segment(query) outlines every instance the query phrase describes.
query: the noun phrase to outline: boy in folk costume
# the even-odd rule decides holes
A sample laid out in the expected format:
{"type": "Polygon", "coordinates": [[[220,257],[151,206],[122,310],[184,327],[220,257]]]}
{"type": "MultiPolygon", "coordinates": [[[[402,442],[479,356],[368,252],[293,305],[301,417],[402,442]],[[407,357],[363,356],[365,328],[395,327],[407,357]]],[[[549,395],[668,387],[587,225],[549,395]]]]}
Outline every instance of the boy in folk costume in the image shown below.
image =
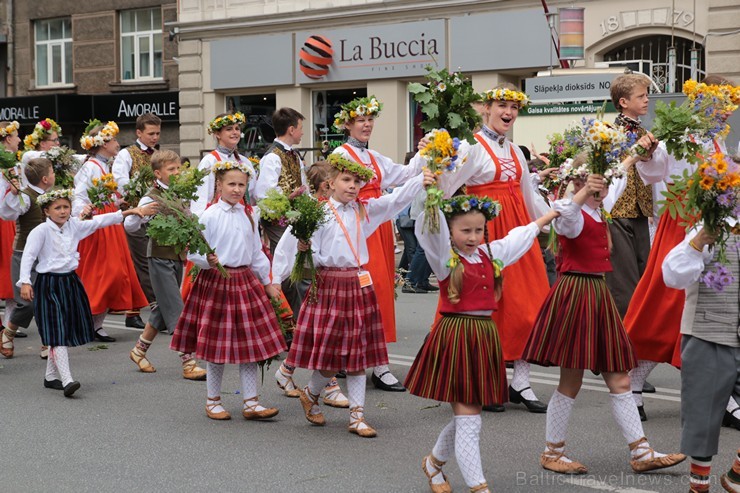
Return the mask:
{"type": "MultiPolygon", "coordinates": [[[[681,451],[691,457],[690,480],[690,493],[704,493],[709,491],[712,457],[717,454],[720,433],[727,400],[739,397],[740,379],[740,291],[739,229],[728,238],[726,251],[729,269],[735,278],[720,293],[700,282],[700,278],[716,259],[716,252],[710,248],[717,238],[704,229],[695,228],[686,235],[685,239],[668,253],[661,269],[667,286],[686,291],[687,301],[681,324],[681,420],[682,426],[681,451]]],[[[730,470],[722,476],[720,482],[725,491],[733,493],[740,492],[740,450],[738,450],[730,470]]],[[[735,229],[739,225],[735,219],[735,229]]]]}
{"type": "MultiPolygon", "coordinates": [[[[51,189],[55,182],[55,175],[51,161],[45,158],[36,158],[29,161],[25,167],[25,171],[27,186],[21,190],[17,189],[18,184],[16,180],[5,199],[0,205],[0,215],[4,220],[16,220],[16,232],[13,248],[10,279],[14,287],[15,298],[13,302],[14,306],[1,337],[0,353],[7,358],[12,358],[14,351],[13,342],[19,327],[28,328],[34,316],[34,308],[33,303],[22,298],[20,285],[16,285],[20,277],[21,267],[21,261],[28,237],[32,230],[46,220],[37,199],[51,189]]],[[[36,277],[36,272],[32,265],[30,276],[33,281],[36,277]]],[[[42,347],[42,353],[48,352],[47,348],[42,347]]]]}
{"type": "MultiPolygon", "coordinates": [[[[376,437],[376,431],[365,422],[364,411],[366,380],[365,369],[389,364],[372,274],[365,269],[369,258],[368,237],[407,206],[424,185],[430,185],[434,180],[433,174],[427,170],[390,194],[371,199],[365,204],[360,201],[362,185],[376,178],[374,173],[365,166],[340,157],[330,159],[333,166],[329,183],[333,196],[324,204],[329,220],[316,231],[310,242],[317,271],[317,299],[315,303],[305,301],[299,315],[292,345],[286,363],[291,366],[314,370],[310,381],[300,394],[300,400],[307,420],[314,425],[325,425],[325,420],[319,406],[319,394],[331,377],[339,370],[346,370],[350,409],[349,432],[364,437],[376,437]]],[[[273,282],[277,284],[288,277],[298,248],[309,248],[291,235],[286,233],[279,243],[273,268],[273,282]]]]}
{"type": "MultiPolygon", "coordinates": [[[[151,281],[157,301],[153,308],[149,319],[135,346],[130,353],[130,358],[144,374],[157,371],[149,361],[146,355],[149,348],[159,331],[165,331],[170,334],[174,333],[175,328],[184,306],[179,287],[183,278],[183,267],[186,257],[185,253],[178,254],[173,247],[165,247],[158,244],[153,239],[148,238],[146,253],[151,281]]],[[[154,202],[156,197],[161,196],[161,191],[168,188],[171,176],[179,174],[180,168],[180,158],[173,150],[155,151],[151,158],[151,165],[156,180],[151,190],[139,201],[139,207],[154,202]]],[[[183,378],[190,380],[206,380],[206,370],[199,367],[190,353],[180,352],[183,378]]],[[[150,217],[128,216],[123,224],[127,232],[136,232],[152,219],[150,217]]]]}
{"type": "MultiPolygon", "coordinates": [[[[118,185],[119,193],[123,194],[124,188],[141,168],[151,166],[151,156],[159,147],[159,142],[161,131],[161,120],[157,115],[146,113],[137,117],[135,128],[137,139],[135,143],[121,150],[116,156],[111,168],[112,173],[118,185]]],[[[134,266],[141,286],[150,304],[154,303],[156,299],[149,273],[147,250],[148,240],[145,227],[135,231],[125,231],[134,266]]],[[[127,313],[125,322],[127,327],[144,328],[144,324],[138,312],[132,311],[127,313]]]]}

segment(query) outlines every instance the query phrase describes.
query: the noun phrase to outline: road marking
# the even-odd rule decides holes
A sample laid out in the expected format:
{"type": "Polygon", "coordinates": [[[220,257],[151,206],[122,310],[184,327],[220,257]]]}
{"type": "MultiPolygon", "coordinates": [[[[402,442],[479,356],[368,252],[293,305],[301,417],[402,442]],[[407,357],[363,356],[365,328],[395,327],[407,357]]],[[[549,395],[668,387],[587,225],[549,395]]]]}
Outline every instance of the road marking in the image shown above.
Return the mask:
{"type": "Polygon", "coordinates": [[[566,478],[562,481],[566,483],[597,490],[606,491],[617,493],[660,493],[653,490],[646,490],[627,487],[626,488],[610,485],[602,481],[591,478],[566,478]]]}

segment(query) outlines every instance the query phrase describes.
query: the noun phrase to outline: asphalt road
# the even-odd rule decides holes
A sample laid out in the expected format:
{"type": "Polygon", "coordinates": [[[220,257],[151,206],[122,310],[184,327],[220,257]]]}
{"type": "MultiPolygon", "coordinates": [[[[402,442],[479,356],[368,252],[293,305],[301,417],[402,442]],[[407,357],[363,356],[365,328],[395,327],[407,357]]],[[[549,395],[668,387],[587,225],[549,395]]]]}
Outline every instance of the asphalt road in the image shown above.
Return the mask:
{"type": "MultiPolygon", "coordinates": [[[[225,368],[223,400],[235,419],[220,423],[205,417],[205,383],[182,380],[178,356],[168,349],[169,335],[160,335],[148,353],[158,372],[142,375],[128,358],[139,332],[124,328],[122,316],[109,316],[105,327],[119,340],[104,349],[97,344],[70,350],[71,368],[82,389],[72,398],[65,399],[60,392],[43,388],[45,362],[38,357],[39,338],[32,325],[27,339],[17,339],[15,358],[0,361],[0,492],[210,491],[217,492],[429,492],[420,464],[451,417],[450,407],[405,394],[375,391],[368,379],[366,417],[379,433],[376,439],[363,439],[347,433],[348,411],[324,407],[328,425],[322,428],[309,426],[297,399],[284,398],[271,377],[277,366],[266,372],[261,401],[281,410],[273,422],[248,422],[239,417],[241,399],[237,367],[225,368]]],[[[544,445],[545,416],[527,413],[523,406],[509,404],[504,414],[484,414],[481,442],[484,473],[494,492],[585,492],[604,491],[635,493],[688,491],[688,463],[681,464],[664,474],[634,475],[628,465],[629,451],[611,414],[606,388],[598,377],[588,374],[573,414],[568,439],[568,455],[588,465],[590,474],[576,478],[542,471],[537,460],[544,445]]],[[[645,397],[649,420],[644,427],[649,440],[660,452],[677,452],[679,443],[679,372],[663,364],[649,378],[659,392],[645,397]]],[[[430,325],[436,303],[434,294],[399,294],[397,312],[400,341],[390,347],[392,369],[399,378],[404,377],[430,325]]],[[[721,450],[714,463],[713,490],[719,490],[719,476],[728,469],[740,441],[737,430],[722,429],[721,450]]],[[[557,371],[533,366],[532,387],[542,400],[548,400],[557,383],[557,371]]],[[[468,491],[453,459],[445,469],[456,492],[468,491]]],[[[305,383],[309,373],[298,370],[296,380],[305,383]]]]}

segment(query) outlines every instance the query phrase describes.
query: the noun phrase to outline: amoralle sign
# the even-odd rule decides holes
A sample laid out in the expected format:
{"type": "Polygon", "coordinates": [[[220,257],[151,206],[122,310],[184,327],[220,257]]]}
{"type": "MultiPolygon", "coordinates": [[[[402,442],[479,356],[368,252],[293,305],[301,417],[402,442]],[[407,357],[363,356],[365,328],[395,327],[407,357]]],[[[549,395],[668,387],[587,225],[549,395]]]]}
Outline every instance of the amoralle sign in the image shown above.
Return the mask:
{"type": "Polygon", "coordinates": [[[117,94],[97,95],[93,96],[94,115],[102,120],[111,119],[120,123],[135,122],[138,116],[148,113],[153,113],[165,121],[179,121],[179,99],[178,92],[153,92],[151,93],[117,94]]]}
{"type": "Polygon", "coordinates": [[[298,84],[324,81],[348,81],[423,75],[425,65],[444,65],[446,58],[446,40],[444,19],[427,21],[359,27],[348,29],[304,31],[295,34],[296,71],[298,84]]]}

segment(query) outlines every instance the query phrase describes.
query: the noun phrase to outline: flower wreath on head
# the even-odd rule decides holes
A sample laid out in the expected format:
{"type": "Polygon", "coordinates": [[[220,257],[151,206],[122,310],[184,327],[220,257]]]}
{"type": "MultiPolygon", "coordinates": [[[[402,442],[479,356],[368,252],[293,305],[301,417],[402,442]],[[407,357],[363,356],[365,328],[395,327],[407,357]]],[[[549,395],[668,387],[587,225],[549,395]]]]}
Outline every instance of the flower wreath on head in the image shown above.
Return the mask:
{"type": "Polygon", "coordinates": [[[334,127],[340,132],[344,130],[344,125],[359,116],[369,116],[378,117],[382,110],[383,104],[373,95],[367,97],[357,98],[341,106],[341,111],[335,114],[334,127]]]}
{"type": "Polygon", "coordinates": [[[253,173],[244,163],[232,161],[217,161],[211,168],[211,172],[215,174],[220,171],[224,172],[232,170],[236,170],[240,171],[244,173],[251,178],[253,173]]]}
{"type": "Polygon", "coordinates": [[[359,177],[362,182],[369,182],[376,177],[374,171],[362,165],[347,159],[336,153],[334,153],[328,156],[327,161],[331,166],[341,171],[353,174],[359,177]]]}
{"type": "Polygon", "coordinates": [[[239,112],[235,113],[217,117],[212,120],[208,125],[208,132],[210,135],[226,126],[235,125],[243,125],[246,123],[246,119],[243,113],[239,112]]]}
{"type": "Polygon", "coordinates": [[[55,201],[59,199],[67,199],[71,202],[74,196],[74,190],[70,189],[55,189],[57,190],[52,190],[38,196],[37,200],[37,204],[42,207],[55,201]]]}
{"type": "Polygon", "coordinates": [[[55,132],[61,137],[62,129],[52,118],[47,118],[41,121],[36,124],[33,131],[24,138],[24,146],[26,150],[34,150],[43,139],[55,132]]]}
{"type": "Polygon", "coordinates": [[[577,167],[573,166],[574,159],[568,157],[559,168],[557,176],[559,181],[562,183],[566,183],[574,179],[579,179],[586,180],[590,172],[587,162],[577,167]]]}
{"type": "Polygon", "coordinates": [[[529,104],[529,97],[523,92],[505,88],[498,88],[485,91],[483,95],[485,101],[511,101],[518,102],[521,108],[529,104]]]}
{"type": "Polygon", "coordinates": [[[90,136],[89,132],[95,128],[102,125],[101,120],[93,119],[88,124],[83,136],[80,140],[80,143],[83,149],[87,150],[104,145],[107,142],[115,138],[119,131],[118,125],[113,121],[108,121],[98,133],[94,136],[90,136]]]}
{"type": "Polygon", "coordinates": [[[468,195],[458,195],[444,201],[441,207],[443,214],[448,218],[458,214],[466,213],[472,210],[477,210],[483,214],[488,222],[500,214],[501,206],[499,202],[484,196],[468,195]]]}
{"type": "Polygon", "coordinates": [[[10,135],[15,132],[17,132],[20,126],[19,122],[15,121],[13,121],[4,127],[0,127],[0,138],[4,138],[10,135]]]}

